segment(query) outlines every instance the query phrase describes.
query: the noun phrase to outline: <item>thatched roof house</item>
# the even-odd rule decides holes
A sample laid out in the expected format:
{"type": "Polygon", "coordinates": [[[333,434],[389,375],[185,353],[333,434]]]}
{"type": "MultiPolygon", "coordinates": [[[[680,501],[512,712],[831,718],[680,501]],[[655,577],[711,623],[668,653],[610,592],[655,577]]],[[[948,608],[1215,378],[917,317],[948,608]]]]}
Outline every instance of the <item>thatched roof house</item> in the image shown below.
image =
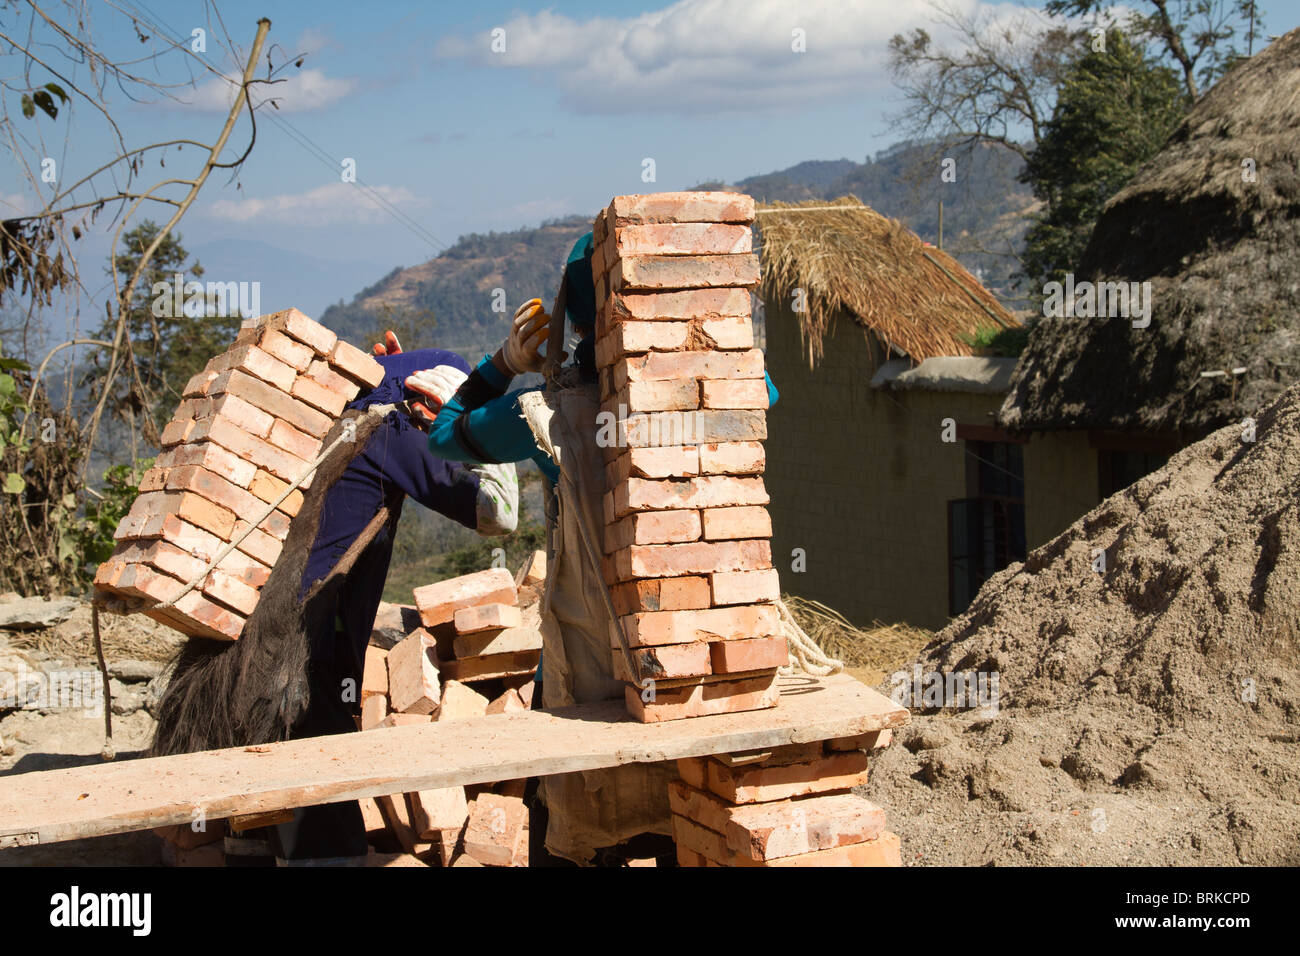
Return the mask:
{"type": "Polygon", "coordinates": [[[1137,329],[1129,319],[1044,318],[1035,326],[1017,370],[1016,384],[1000,412],[1000,423],[1014,430],[1115,429],[1149,432],[1182,432],[1187,438],[1250,415],[1300,378],[1300,30],[1293,30],[1224,77],[1193,109],[1163,148],[1104,208],[1081,263],[1079,280],[1151,282],[1150,325],[1137,329]]]}
{"type": "Polygon", "coordinates": [[[804,293],[803,309],[796,308],[801,336],[810,368],[821,359],[824,342],[838,315],[844,315],[878,340],[883,355],[902,353],[917,363],[929,357],[971,355],[972,347],[963,339],[983,328],[1010,328],[1021,324],[968,272],[945,252],[928,245],[900,223],[879,214],[851,196],[828,202],[818,200],[801,204],[775,203],[761,207],[758,214],[763,298],[768,303],[789,303],[796,289],[804,293]]]}

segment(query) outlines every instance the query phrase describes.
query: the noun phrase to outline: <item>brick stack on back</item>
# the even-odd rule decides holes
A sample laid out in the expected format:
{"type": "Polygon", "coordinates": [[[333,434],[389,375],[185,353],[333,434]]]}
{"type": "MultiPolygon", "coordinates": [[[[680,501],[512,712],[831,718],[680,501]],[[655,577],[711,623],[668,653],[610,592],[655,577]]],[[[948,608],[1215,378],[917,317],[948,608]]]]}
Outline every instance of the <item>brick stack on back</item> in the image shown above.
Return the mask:
{"type": "MultiPolygon", "coordinates": [[[[202,571],[212,558],[302,474],[322,450],[322,439],[362,387],[375,387],[384,376],[381,364],[298,311],[292,309],[245,321],[233,345],[188,382],[178,411],[162,433],[163,450],[140,483],[139,495],[115,534],[118,544],[112,556],[99,567],[94,585],[108,594],[154,602],[165,602],[202,571]]],[[[291,521],[303,502],[302,493],[295,490],[187,595],[172,607],[142,611],[188,635],[237,640],[280,551],[291,521]]]]}
{"type": "Polygon", "coordinates": [[[754,347],[750,292],[760,276],[752,246],[753,199],[719,191],[617,197],[595,219],[593,268],[597,306],[596,352],[603,412],[611,413],[618,426],[598,433],[606,464],[604,570],[625,635],[653,688],[636,686],[614,632],[614,675],[626,681],[629,712],[646,722],[770,707],[777,703],[776,668],[788,662],[775,602],[779,595],[778,575],[771,562],[768,499],[762,479],[768,401],[762,352],[754,347]]]}

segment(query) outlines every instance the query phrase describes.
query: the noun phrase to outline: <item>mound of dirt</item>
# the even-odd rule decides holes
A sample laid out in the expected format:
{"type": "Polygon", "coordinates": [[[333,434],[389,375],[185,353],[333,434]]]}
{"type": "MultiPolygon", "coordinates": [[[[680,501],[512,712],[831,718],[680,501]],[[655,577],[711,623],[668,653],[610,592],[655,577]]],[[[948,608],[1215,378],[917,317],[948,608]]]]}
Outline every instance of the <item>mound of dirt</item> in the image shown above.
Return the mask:
{"type": "MultiPolygon", "coordinates": [[[[987,582],[968,611],[938,634],[915,662],[921,672],[998,674],[998,703],[987,712],[922,709],[877,762],[867,795],[887,809],[911,863],[1104,865],[1125,864],[1300,864],[1300,387],[1295,387],[1260,415],[1252,436],[1243,425],[1228,427],[1179,452],[1166,466],[1109,499],[1053,540],[987,582]]],[[[904,681],[881,687],[896,696],[904,681]]]]}

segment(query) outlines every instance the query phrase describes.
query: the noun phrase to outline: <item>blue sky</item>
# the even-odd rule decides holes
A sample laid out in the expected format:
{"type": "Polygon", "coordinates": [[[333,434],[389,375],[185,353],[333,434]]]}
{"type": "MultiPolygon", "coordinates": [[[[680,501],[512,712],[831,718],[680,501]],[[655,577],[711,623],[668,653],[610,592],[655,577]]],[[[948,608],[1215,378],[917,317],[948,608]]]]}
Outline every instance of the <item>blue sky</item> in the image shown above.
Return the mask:
{"type": "MultiPolygon", "coordinates": [[[[187,246],[202,258],[211,278],[262,281],[264,311],[294,303],[318,314],[326,303],[349,296],[397,265],[412,265],[432,257],[465,232],[512,229],[571,212],[592,213],[615,194],[684,188],[712,178],[732,181],[810,159],[863,158],[899,138],[888,117],[898,106],[884,68],[888,36],[929,22],[926,0],[682,0],[676,2],[455,3],[221,0],[219,24],[202,0],[114,0],[147,21],[150,44],[139,43],[126,16],[97,3],[93,20],[114,53],[152,49],[161,33],[177,37],[208,29],[207,60],[225,73],[237,71],[237,58],[224,48],[223,24],[241,51],[247,51],[259,15],[271,18],[275,62],[305,53],[302,69],[288,68],[275,92],[283,109],[263,108],[256,147],[234,185],[215,175],[180,227],[187,246]],[[349,157],[372,194],[340,181],[338,162],[349,157]],[[491,50],[492,29],[504,28],[505,51],[491,50]],[[646,158],[655,160],[655,182],[641,181],[646,158]],[[805,52],[791,49],[797,30],[804,30],[805,52]],[[369,199],[376,193],[392,205],[381,210],[369,199]]],[[[178,101],[136,105],[119,97],[120,117],[130,143],[182,136],[209,139],[222,122],[229,83],[200,72],[197,87],[177,91],[178,101]]],[[[71,118],[77,151],[58,155],[64,180],[90,168],[110,145],[101,124],[81,109],[71,118]]],[[[1262,0],[1268,32],[1279,35],[1300,23],[1300,0],[1262,0]]],[[[25,203],[8,159],[0,154],[0,203],[25,203]]],[[[961,7],[995,17],[1014,15],[1022,4],[956,0],[961,7]]],[[[167,77],[183,76],[186,57],[173,53],[160,69],[167,77]]],[[[172,173],[194,168],[183,156],[167,162],[172,173]]],[[[100,234],[86,248],[106,250],[108,240],[100,234]]],[[[246,143],[247,126],[242,124],[231,144],[246,143]]]]}

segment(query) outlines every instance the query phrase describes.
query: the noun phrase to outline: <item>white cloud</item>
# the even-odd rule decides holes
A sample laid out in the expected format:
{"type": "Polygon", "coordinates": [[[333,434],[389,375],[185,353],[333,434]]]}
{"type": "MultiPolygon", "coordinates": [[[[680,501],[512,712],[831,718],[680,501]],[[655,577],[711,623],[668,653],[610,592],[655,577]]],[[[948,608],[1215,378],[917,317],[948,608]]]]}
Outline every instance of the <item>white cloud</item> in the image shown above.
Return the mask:
{"type": "MultiPolygon", "coordinates": [[[[342,223],[364,224],[384,222],[390,214],[356,185],[339,182],[325,184],[305,192],[260,198],[224,199],[214,202],[209,208],[209,214],[220,220],[242,223],[250,222],[318,226],[342,223]]],[[[426,203],[404,187],[376,186],[370,189],[384,200],[408,213],[426,203]]]]}
{"type": "MultiPolygon", "coordinates": [[[[443,38],[434,48],[437,58],[491,67],[527,69],[552,73],[568,104],[583,112],[686,112],[814,104],[821,98],[883,91],[888,83],[885,66],[888,37],[916,26],[931,27],[932,7],[925,0],[681,0],[665,8],[625,19],[597,18],[581,21],[550,11],[515,17],[499,25],[505,29],[505,52],[492,53],[492,32],[443,38]],[[795,52],[796,31],[802,31],[806,52],[795,52]]],[[[964,12],[1022,9],[1011,2],[994,5],[975,0],[956,0],[951,5],[964,12]]]]}
{"type": "Polygon", "coordinates": [[[14,218],[33,214],[39,206],[29,196],[18,193],[10,193],[0,192],[0,218],[14,218]]]}
{"type": "MultiPolygon", "coordinates": [[[[295,70],[291,69],[280,83],[253,85],[251,92],[254,104],[260,104],[274,98],[281,112],[304,112],[323,108],[343,98],[355,89],[357,83],[351,79],[331,78],[319,69],[309,68],[295,70]]],[[[187,102],[189,107],[207,111],[225,112],[229,110],[238,88],[225,80],[214,78],[198,86],[187,102]]],[[[232,74],[229,79],[235,83],[239,78],[232,74]]]]}

